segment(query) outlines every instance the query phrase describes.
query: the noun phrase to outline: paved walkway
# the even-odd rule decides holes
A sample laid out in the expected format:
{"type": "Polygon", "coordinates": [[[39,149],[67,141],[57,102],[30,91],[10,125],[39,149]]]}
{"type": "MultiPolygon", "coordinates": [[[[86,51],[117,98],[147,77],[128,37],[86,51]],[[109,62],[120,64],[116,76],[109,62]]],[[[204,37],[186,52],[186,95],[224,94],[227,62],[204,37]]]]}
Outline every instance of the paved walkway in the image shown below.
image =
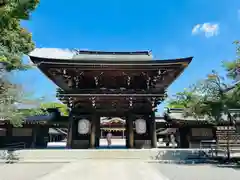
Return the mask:
{"type": "Polygon", "coordinates": [[[142,162],[134,160],[129,161],[125,160],[87,160],[83,161],[75,162],[64,166],[60,169],[36,180],[50,180],[54,179],[59,180],[88,180],[151,180],[166,180],[158,171],[153,168],[147,163],[142,162]]]}
{"type": "Polygon", "coordinates": [[[240,174],[240,170],[235,168],[218,167],[211,165],[188,165],[166,164],[149,163],[138,160],[82,160],[77,162],[67,163],[27,163],[5,164],[0,164],[0,180],[70,180],[194,180],[224,180],[228,179],[235,180],[239,180],[240,174]]]}
{"type": "Polygon", "coordinates": [[[165,176],[169,178],[169,180],[229,180],[239,180],[240,178],[240,171],[239,167],[221,166],[206,164],[197,164],[188,165],[180,164],[151,164],[159,171],[165,176]]]}
{"type": "Polygon", "coordinates": [[[24,164],[0,165],[0,169],[1,173],[0,180],[55,180],[166,180],[158,171],[149,164],[135,160],[84,160],[76,162],[61,164],[52,163],[44,164],[40,163],[36,164],[30,163],[24,164]]]}

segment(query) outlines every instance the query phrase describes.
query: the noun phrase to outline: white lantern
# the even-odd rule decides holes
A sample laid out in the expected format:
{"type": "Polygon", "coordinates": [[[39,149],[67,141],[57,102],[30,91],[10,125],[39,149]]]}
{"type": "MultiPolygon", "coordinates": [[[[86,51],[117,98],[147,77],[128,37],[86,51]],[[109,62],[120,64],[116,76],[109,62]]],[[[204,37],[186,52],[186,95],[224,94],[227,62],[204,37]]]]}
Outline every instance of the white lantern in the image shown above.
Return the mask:
{"type": "Polygon", "coordinates": [[[138,134],[142,134],[146,133],[147,129],[146,122],[144,119],[138,119],[135,121],[136,133],[138,134]]]}
{"type": "Polygon", "coordinates": [[[82,119],[78,121],[78,133],[81,134],[88,134],[90,131],[90,127],[91,125],[89,120],[85,119],[82,119]]]}

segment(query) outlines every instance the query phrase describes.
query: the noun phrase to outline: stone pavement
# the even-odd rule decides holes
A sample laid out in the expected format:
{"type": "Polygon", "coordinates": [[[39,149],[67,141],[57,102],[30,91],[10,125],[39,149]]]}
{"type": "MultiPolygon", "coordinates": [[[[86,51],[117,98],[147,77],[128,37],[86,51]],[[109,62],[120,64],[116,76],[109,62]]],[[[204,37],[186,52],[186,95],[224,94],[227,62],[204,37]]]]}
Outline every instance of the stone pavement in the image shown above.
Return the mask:
{"type": "Polygon", "coordinates": [[[36,180],[50,180],[54,179],[61,180],[67,180],[65,179],[72,180],[149,180],[147,179],[156,180],[166,180],[162,175],[148,164],[140,161],[134,160],[84,160],[82,161],[74,162],[64,166],[61,169],[36,180]]]}
{"type": "Polygon", "coordinates": [[[59,169],[65,165],[67,164],[63,163],[23,163],[9,164],[5,164],[1,163],[0,166],[0,180],[36,180],[36,179],[46,175],[59,169]]]}
{"type": "Polygon", "coordinates": [[[62,164],[54,164],[50,163],[46,164],[37,163],[39,164],[28,163],[24,164],[0,165],[0,172],[1,170],[0,180],[55,180],[117,180],[166,180],[156,169],[152,168],[150,164],[141,161],[135,160],[82,160],[80,161],[62,164]],[[28,166],[30,168],[25,168],[28,166]]]}
{"type": "Polygon", "coordinates": [[[240,168],[229,167],[219,167],[216,165],[205,164],[205,165],[196,164],[190,165],[176,164],[156,164],[152,164],[152,165],[165,176],[169,178],[169,180],[229,180],[239,180],[240,178],[240,168]]]}
{"type": "Polygon", "coordinates": [[[234,168],[218,167],[211,165],[188,165],[170,164],[148,163],[142,160],[118,160],[114,159],[110,160],[105,160],[100,159],[96,160],[79,160],[75,162],[67,163],[27,163],[5,164],[0,164],[0,180],[55,180],[124,180],[204,180],[224,180],[228,179],[235,180],[239,180],[240,174],[240,170],[234,168]]]}

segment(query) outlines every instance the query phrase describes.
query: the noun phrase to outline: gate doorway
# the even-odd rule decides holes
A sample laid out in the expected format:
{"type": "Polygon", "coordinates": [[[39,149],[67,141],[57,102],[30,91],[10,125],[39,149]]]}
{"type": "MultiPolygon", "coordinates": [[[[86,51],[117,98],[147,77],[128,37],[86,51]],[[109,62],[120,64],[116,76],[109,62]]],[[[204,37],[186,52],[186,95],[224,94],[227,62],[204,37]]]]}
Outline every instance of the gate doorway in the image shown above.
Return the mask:
{"type": "Polygon", "coordinates": [[[122,118],[118,117],[101,117],[100,120],[100,131],[99,148],[102,149],[106,148],[117,149],[125,149],[126,147],[126,120],[122,118]],[[110,134],[111,138],[111,144],[112,145],[108,146],[107,138],[110,134]]]}

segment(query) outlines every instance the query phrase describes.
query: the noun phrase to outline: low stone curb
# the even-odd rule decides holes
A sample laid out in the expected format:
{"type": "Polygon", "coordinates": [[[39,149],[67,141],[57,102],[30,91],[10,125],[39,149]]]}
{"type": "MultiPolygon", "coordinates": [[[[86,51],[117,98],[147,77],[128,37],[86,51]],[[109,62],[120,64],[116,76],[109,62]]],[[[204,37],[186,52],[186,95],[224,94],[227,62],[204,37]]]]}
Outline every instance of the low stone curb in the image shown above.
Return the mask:
{"type": "Polygon", "coordinates": [[[156,163],[171,164],[208,164],[208,162],[201,162],[201,161],[199,162],[195,160],[196,161],[192,160],[148,160],[144,162],[151,163],[156,163]]]}
{"type": "MultiPolygon", "coordinates": [[[[77,160],[55,160],[57,159],[50,160],[52,159],[44,160],[38,159],[34,159],[32,160],[15,160],[10,161],[9,162],[12,162],[8,164],[15,163],[68,163],[76,161],[77,160]]],[[[7,164],[8,162],[8,161],[4,160],[0,160],[0,164],[7,164]]]]}
{"type": "MultiPolygon", "coordinates": [[[[118,160],[140,160],[142,159],[124,158],[113,158],[115,159],[109,158],[110,159],[102,158],[87,158],[75,159],[77,158],[73,159],[39,159],[35,158],[37,159],[26,159],[12,160],[9,162],[16,163],[67,163],[79,161],[90,160],[115,160],[113,159],[118,160]]],[[[3,159],[0,159],[0,164],[7,163],[7,161],[3,159]]]]}

